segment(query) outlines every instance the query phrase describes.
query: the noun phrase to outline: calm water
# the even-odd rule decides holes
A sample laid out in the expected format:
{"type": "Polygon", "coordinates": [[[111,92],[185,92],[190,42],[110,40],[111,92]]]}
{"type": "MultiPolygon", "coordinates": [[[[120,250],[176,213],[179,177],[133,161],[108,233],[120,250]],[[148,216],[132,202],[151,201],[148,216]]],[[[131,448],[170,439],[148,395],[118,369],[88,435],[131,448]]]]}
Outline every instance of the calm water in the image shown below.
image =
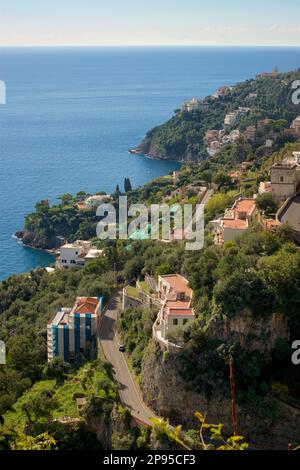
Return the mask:
{"type": "Polygon", "coordinates": [[[276,64],[283,71],[299,68],[299,49],[275,48],[160,48],[51,48],[21,49],[0,48],[0,79],[7,83],[7,105],[0,108],[0,278],[27,270],[32,267],[48,265],[51,259],[45,254],[22,247],[12,238],[12,234],[22,227],[24,215],[32,210],[38,200],[48,198],[53,202],[63,193],[85,190],[91,193],[102,190],[113,192],[118,182],[121,186],[125,177],[130,177],[133,185],[137,186],[157,176],[165,174],[178,166],[174,163],[149,160],[143,157],[129,155],[127,150],[139,142],[148,129],[165,121],[183,101],[194,96],[203,97],[224,84],[230,84],[254,76],[257,72],[273,69],[276,64]]]}

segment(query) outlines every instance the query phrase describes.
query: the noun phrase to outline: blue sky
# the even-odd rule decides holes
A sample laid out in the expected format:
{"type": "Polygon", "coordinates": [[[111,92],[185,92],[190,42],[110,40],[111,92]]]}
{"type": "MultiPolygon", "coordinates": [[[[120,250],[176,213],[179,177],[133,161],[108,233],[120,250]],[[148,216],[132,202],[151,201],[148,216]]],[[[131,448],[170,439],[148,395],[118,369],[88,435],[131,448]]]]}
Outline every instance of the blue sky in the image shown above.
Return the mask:
{"type": "Polygon", "coordinates": [[[300,0],[207,0],[65,0],[0,0],[0,16],[1,20],[0,37],[0,45],[157,45],[196,45],[200,44],[245,45],[300,45],[300,0]]]}

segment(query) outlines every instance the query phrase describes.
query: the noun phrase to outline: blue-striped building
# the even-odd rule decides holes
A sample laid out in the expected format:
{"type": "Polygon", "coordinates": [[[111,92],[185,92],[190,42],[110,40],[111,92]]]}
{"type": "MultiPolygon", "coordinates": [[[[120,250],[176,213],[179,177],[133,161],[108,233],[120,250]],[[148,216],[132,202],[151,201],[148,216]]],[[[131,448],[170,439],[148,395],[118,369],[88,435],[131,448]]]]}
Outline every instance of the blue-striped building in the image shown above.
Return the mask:
{"type": "Polygon", "coordinates": [[[101,313],[103,308],[103,298],[89,297],[78,297],[73,308],[63,308],[58,311],[53,319],[47,326],[47,335],[48,361],[50,361],[55,357],[60,357],[67,362],[73,362],[78,354],[90,349],[92,337],[95,335],[97,318],[101,313]]]}

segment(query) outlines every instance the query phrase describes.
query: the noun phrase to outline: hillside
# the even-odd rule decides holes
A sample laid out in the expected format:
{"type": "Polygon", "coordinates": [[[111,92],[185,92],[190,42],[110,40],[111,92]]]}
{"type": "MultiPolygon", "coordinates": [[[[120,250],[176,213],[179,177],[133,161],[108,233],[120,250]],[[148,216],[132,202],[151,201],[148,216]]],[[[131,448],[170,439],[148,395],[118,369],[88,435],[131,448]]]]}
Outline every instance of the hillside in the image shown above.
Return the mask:
{"type": "Polygon", "coordinates": [[[213,129],[219,130],[223,128],[225,115],[241,107],[248,107],[252,109],[246,116],[242,116],[232,128],[243,130],[250,125],[256,125],[261,120],[265,118],[276,120],[281,119],[286,120],[288,124],[300,113],[291,102],[291,82],[300,78],[300,70],[280,75],[276,77],[270,77],[256,80],[252,79],[238,84],[228,93],[215,99],[211,97],[206,98],[209,108],[205,110],[185,111],[177,110],[174,115],[168,122],[149,131],[144,139],[138,146],[136,151],[154,158],[168,159],[180,161],[198,161],[208,157],[203,140],[206,131],[213,129]]]}

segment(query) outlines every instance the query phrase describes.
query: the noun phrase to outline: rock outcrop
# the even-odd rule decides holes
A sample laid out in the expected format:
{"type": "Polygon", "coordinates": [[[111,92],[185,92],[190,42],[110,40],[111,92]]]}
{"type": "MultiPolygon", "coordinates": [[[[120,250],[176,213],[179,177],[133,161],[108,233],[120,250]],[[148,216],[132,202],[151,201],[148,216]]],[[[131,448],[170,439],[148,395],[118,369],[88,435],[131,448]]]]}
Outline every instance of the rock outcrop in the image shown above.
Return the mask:
{"type": "MultiPolygon", "coordinates": [[[[228,393],[222,394],[216,385],[211,399],[207,398],[203,392],[197,392],[191,389],[181,378],[179,374],[178,354],[167,356],[162,354],[158,345],[152,340],[144,357],[142,367],[142,380],[141,384],[144,401],[159,415],[170,419],[171,423],[175,425],[181,424],[187,428],[200,426],[194,416],[195,410],[207,414],[207,421],[213,423],[224,423],[224,433],[232,434],[231,417],[230,385],[228,377],[228,393]]],[[[295,446],[300,440],[300,411],[279,400],[271,398],[276,411],[273,416],[268,417],[250,406],[237,406],[238,426],[239,433],[245,437],[253,448],[262,449],[281,449],[286,450],[290,442],[295,446]]]]}

